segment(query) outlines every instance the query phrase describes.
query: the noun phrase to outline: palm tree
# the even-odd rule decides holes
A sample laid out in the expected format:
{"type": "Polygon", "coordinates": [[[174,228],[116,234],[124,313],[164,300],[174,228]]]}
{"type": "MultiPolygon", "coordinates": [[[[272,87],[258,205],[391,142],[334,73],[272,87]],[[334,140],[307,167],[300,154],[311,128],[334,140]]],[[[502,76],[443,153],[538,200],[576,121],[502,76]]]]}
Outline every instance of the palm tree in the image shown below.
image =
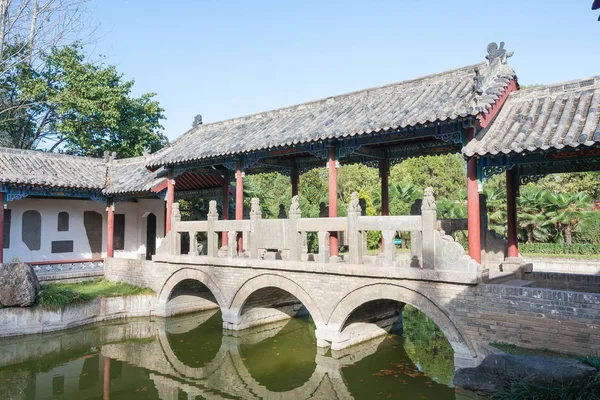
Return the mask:
{"type": "Polygon", "coordinates": [[[463,219],[467,218],[467,193],[466,189],[461,189],[458,193],[458,199],[452,200],[445,198],[440,198],[437,202],[438,217],[444,218],[455,219],[463,219]]]}
{"type": "Polygon", "coordinates": [[[590,196],[582,192],[574,194],[550,193],[546,194],[546,200],[549,210],[546,215],[550,218],[550,220],[555,226],[558,231],[562,233],[565,243],[572,244],[572,234],[575,227],[585,215],[586,211],[590,209],[592,204],[592,200],[590,196]]]}
{"type": "Polygon", "coordinates": [[[486,201],[488,212],[488,225],[489,229],[493,230],[497,233],[506,236],[507,225],[506,192],[503,188],[497,188],[485,187],[483,192],[486,197],[486,201]]]}
{"type": "MultiPolygon", "coordinates": [[[[391,184],[389,187],[389,210],[391,215],[405,215],[410,213],[410,208],[415,200],[422,197],[422,189],[418,186],[410,182],[401,182],[399,183],[391,184]]],[[[381,194],[380,190],[374,190],[371,195],[374,205],[379,212],[381,211],[381,194]]]]}
{"type": "Polygon", "coordinates": [[[527,243],[531,243],[535,241],[546,242],[550,234],[550,229],[552,224],[550,220],[545,214],[546,197],[548,196],[548,192],[535,187],[526,187],[521,190],[520,195],[517,200],[518,210],[518,216],[519,226],[524,229],[527,235],[527,243]]]}

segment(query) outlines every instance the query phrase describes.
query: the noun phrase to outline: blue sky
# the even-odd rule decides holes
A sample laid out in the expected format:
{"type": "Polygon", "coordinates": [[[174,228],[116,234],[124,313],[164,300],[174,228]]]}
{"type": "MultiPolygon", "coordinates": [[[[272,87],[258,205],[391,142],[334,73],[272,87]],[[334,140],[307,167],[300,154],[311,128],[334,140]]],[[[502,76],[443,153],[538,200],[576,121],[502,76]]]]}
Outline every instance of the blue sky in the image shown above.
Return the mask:
{"type": "Polygon", "coordinates": [[[508,62],[516,69],[521,84],[550,83],[600,75],[600,24],[597,12],[591,12],[592,0],[560,0],[480,1],[451,0],[289,1],[95,0],[92,16],[100,23],[97,44],[88,47],[91,58],[101,54],[129,79],[136,79],[135,95],[153,91],[166,111],[165,132],[171,140],[184,133],[190,127],[195,114],[202,114],[204,122],[211,122],[276,108],[473,64],[484,60],[487,43],[505,41],[507,49],[516,53],[508,62]]]}

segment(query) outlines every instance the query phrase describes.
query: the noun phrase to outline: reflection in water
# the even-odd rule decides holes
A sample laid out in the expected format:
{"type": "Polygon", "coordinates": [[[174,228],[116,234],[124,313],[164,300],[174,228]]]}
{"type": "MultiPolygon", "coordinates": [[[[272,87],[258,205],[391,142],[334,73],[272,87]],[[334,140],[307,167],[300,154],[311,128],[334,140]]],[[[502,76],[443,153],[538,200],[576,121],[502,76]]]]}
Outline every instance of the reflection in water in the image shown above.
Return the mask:
{"type": "Polygon", "coordinates": [[[448,386],[452,375],[452,354],[446,341],[426,333],[428,321],[405,311],[405,336],[389,335],[343,351],[321,355],[315,346],[314,326],[308,318],[298,318],[259,328],[235,333],[236,337],[223,335],[220,313],[214,311],[157,321],[137,320],[124,323],[108,323],[66,332],[0,340],[0,399],[237,399],[367,399],[382,398],[449,399],[464,398],[448,386]]]}

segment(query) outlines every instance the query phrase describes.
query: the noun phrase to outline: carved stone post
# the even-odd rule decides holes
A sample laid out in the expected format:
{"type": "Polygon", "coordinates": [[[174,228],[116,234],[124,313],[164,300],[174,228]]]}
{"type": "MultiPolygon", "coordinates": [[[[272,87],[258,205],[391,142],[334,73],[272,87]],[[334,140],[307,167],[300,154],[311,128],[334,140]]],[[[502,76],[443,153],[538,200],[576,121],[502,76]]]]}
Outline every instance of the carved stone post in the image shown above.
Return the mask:
{"type": "Polygon", "coordinates": [[[362,235],[358,229],[358,220],[361,215],[361,208],[357,192],[353,192],[351,195],[351,200],[347,209],[348,219],[348,229],[347,236],[348,234],[349,257],[349,263],[356,264],[360,264],[362,261],[362,246],[361,239],[362,235]]]}
{"type": "Polygon", "coordinates": [[[209,202],[209,211],[207,217],[208,222],[207,241],[207,255],[210,257],[218,257],[218,234],[215,230],[214,226],[219,217],[217,209],[217,203],[214,199],[209,202]]]}
{"type": "Polygon", "coordinates": [[[382,238],[385,245],[383,249],[383,261],[386,266],[391,266],[395,265],[396,251],[396,247],[394,243],[395,236],[397,231],[389,230],[382,230],[382,238]]]}
{"type": "Polygon", "coordinates": [[[325,231],[318,231],[319,252],[318,257],[318,261],[324,263],[328,263],[330,258],[330,236],[329,232],[325,231]]]}
{"type": "MultiPolygon", "coordinates": [[[[411,258],[417,257],[416,258],[421,260],[422,252],[422,231],[414,231],[410,233],[411,247],[411,258]]],[[[416,199],[411,208],[411,215],[416,216],[421,214],[421,209],[423,201],[422,199],[416,199]]]]}
{"type": "Polygon", "coordinates": [[[198,249],[198,243],[195,231],[188,231],[190,246],[189,253],[187,254],[196,256],[199,254],[198,249]]]}
{"type": "Polygon", "coordinates": [[[173,254],[180,255],[181,253],[181,235],[178,230],[179,230],[179,222],[181,221],[181,217],[179,209],[179,203],[175,201],[172,205],[171,218],[172,240],[172,246],[173,254]]]}
{"type": "Polygon", "coordinates": [[[289,211],[289,230],[288,234],[290,239],[290,252],[289,259],[292,261],[301,261],[301,256],[303,243],[302,242],[302,233],[298,231],[298,221],[301,217],[301,211],[299,205],[299,200],[298,195],[293,195],[291,205],[289,211]]]}
{"type": "Polygon", "coordinates": [[[232,258],[237,255],[237,244],[235,239],[237,235],[237,232],[233,231],[229,231],[228,234],[227,258],[232,258]]]}
{"type": "Polygon", "coordinates": [[[257,198],[252,198],[251,201],[250,219],[251,221],[251,231],[249,237],[250,258],[257,259],[258,255],[259,235],[266,233],[262,232],[259,225],[262,218],[262,213],[260,207],[260,200],[257,198]]]}
{"type": "Polygon", "coordinates": [[[424,196],[421,209],[422,219],[422,268],[435,269],[436,250],[435,237],[437,221],[437,212],[433,189],[434,188],[429,187],[424,190],[424,196]]]}

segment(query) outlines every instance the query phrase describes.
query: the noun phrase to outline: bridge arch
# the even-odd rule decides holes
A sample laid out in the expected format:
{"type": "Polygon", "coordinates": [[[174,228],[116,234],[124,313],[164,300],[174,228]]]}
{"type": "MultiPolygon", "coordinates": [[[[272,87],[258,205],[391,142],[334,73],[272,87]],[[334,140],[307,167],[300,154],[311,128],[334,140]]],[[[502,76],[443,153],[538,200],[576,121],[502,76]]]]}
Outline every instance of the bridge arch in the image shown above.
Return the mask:
{"type": "MultiPolygon", "coordinates": [[[[416,308],[432,319],[444,334],[455,352],[455,367],[474,366],[477,355],[475,347],[455,322],[447,309],[417,289],[397,284],[378,283],[363,286],[352,291],[342,298],[335,307],[329,319],[327,326],[329,332],[335,332],[334,337],[341,338],[347,321],[354,311],[366,303],[382,300],[391,300],[410,305],[416,308]]],[[[334,348],[334,342],[331,347],[334,348]]]]}
{"type": "Polygon", "coordinates": [[[205,273],[199,270],[191,268],[182,268],[173,273],[165,282],[158,295],[158,299],[156,309],[156,315],[166,317],[172,315],[167,306],[174,292],[177,287],[187,283],[197,285],[196,287],[200,289],[205,289],[211,295],[206,298],[207,303],[213,303],[212,305],[208,304],[205,308],[219,308],[223,310],[226,303],[225,298],[219,288],[211,278],[205,273]]]}
{"type": "Polygon", "coordinates": [[[264,296],[265,306],[271,300],[276,301],[278,300],[275,296],[286,293],[296,298],[306,309],[311,316],[317,328],[324,326],[324,320],[321,312],[314,299],[309,295],[305,289],[291,279],[277,274],[265,273],[252,278],[244,282],[234,295],[231,301],[227,315],[224,312],[224,321],[231,323],[231,328],[236,329],[243,329],[250,326],[244,317],[244,313],[248,311],[248,305],[253,296],[260,294],[264,296]],[[271,288],[271,293],[266,292],[271,288]],[[266,297],[270,295],[271,299],[266,297]]]}

